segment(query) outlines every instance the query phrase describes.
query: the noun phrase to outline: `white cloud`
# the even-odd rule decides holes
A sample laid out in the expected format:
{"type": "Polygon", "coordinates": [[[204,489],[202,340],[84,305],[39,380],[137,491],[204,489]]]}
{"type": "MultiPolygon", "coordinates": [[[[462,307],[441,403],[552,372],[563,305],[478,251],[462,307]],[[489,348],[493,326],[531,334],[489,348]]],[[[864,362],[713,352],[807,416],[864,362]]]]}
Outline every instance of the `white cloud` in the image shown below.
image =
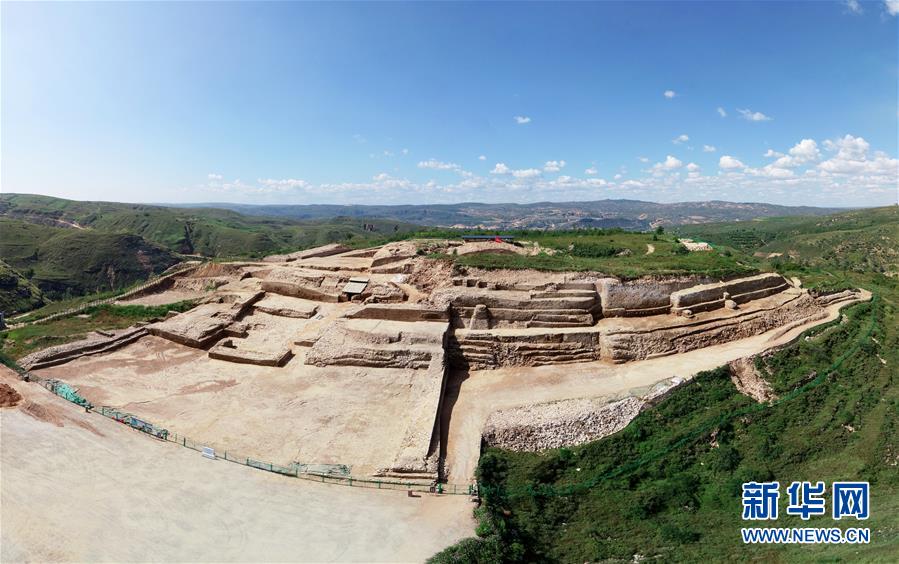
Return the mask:
{"type": "Polygon", "coordinates": [[[459,164],[442,162],[432,158],[425,161],[420,161],[417,166],[424,169],[447,170],[459,170],[460,168],[459,164]]]}
{"type": "Polygon", "coordinates": [[[717,112],[722,118],[727,117],[727,113],[723,107],[717,107],[717,112]]]}
{"type": "Polygon", "coordinates": [[[757,157],[765,162],[756,167],[745,164],[735,156],[721,155],[717,167],[681,160],[671,155],[631,177],[619,169],[608,179],[595,175],[588,174],[589,169],[579,176],[563,174],[543,175],[542,167],[513,169],[503,163],[497,163],[491,174],[478,174],[456,169],[454,175],[441,175],[442,180],[413,181],[390,169],[376,174],[366,181],[313,184],[296,178],[261,178],[254,182],[216,178],[221,174],[209,173],[196,188],[215,195],[206,201],[239,201],[255,203],[359,203],[449,203],[466,201],[517,202],[594,200],[600,197],[661,201],[684,201],[702,199],[716,199],[738,201],[772,201],[789,204],[844,205],[848,202],[858,205],[887,205],[895,196],[899,178],[899,160],[874,148],[866,139],[851,134],[826,141],[802,139],[782,151],[759,149],[757,157]]]}
{"type": "Polygon", "coordinates": [[[358,143],[366,143],[367,139],[362,135],[357,133],[352,136],[354,141],[358,143]]]}
{"type": "Polygon", "coordinates": [[[517,124],[521,125],[530,123],[532,121],[530,117],[528,116],[522,116],[518,115],[520,116],[515,116],[514,119],[515,120],[517,124]]]}
{"type": "Polygon", "coordinates": [[[749,109],[738,109],[738,111],[742,116],[744,120],[755,122],[770,121],[774,119],[758,111],[754,112],[749,109]]]}
{"type": "MultiPolygon", "coordinates": [[[[270,189],[281,190],[304,188],[310,185],[304,180],[290,178],[286,179],[270,179],[257,179],[257,182],[263,186],[270,189]]],[[[235,183],[240,183],[238,179],[235,183]]]]}
{"type": "Polygon", "coordinates": [[[668,90],[664,91],[663,96],[668,99],[672,99],[673,98],[677,95],[675,91],[671,90],[668,90]]]}
{"type": "Polygon", "coordinates": [[[598,174],[598,170],[595,166],[591,166],[584,171],[585,174],[590,175],[594,175],[598,174]]]}
{"type": "Polygon", "coordinates": [[[820,170],[831,174],[842,175],[870,175],[878,177],[895,177],[899,171],[899,160],[891,158],[884,153],[879,151],[869,154],[870,145],[864,138],[847,135],[840,139],[824,141],[824,146],[827,151],[837,154],[817,165],[820,170]]]}
{"type": "Polygon", "coordinates": [[[884,0],[884,6],[887,12],[892,16],[896,16],[899,12],[899,0],[884,0]]]}
{"type": "Polygon", "coordinates": [[[703,152],[714,152],[717,150],[715,146],[709,145],[703,145],[703,152]]]}
{"type": "Polygon", "coordinates": [[[209,173],[208,175],[208,179],[211,180],[221,180],[223,179],[223,175],[215,173],[209,173]]]}
{"type": "Polygon", "coordinates": [[[686,134],[681,134],[672,140],[672,143],[677,144],[683,143],[689,141],[690,137],[686,134]]]}
{"type": "Polygon", "coordinates": [[[749,172],[761,176],[773,178],[786,178],[794,176],[796,174],[792,170],[778,166],[774,163],[765,166],[760,169],[750,169],[749,172]]]}
{"type": "Polygon", "coordinates": [[[675,170],[679,168],[683,165],[682,161],[671,155],[667,155],[665,161],[654,164],[651,170],[653,174],[657,175],[666,172],[675,170]]]}
{"type": "Polygon", "coordinates": [[[409,153],[409,149],[407,148],[403,148],[401,152],[402,152],[403,155],[408,155],[409,153]]]}
{"type": "Polygon", "coordinates": [[[480,155],[478,158],[478,160],[482,161],[486,161],[487,157],[484,155],[480,155]]]}
{"type": "Polygon", "coordinates": [[[544,165],[543,170],[546,172],[558,172],[567,165],[566,161],[562,160],[557,161],[553,160],[554,161],[547,161],[544,165]]]}
{"type": "Polygon", "coordinates": [[[719,168],[727,170],[740,169],[745,168],[745,165],[739,160],[729,155],[723,155],[719,160],[719,168]]]}
{"type": "Polygon", "coordinates": [[[858,0],[845,0],[844,3],[849,12],[856,14],[862,14],[863,10],[858,0]]]}
{"type": "Polygon", "coordinates": [[[541,172],[539,169],[532,168],[530,169],[512,170],[511,172],[514,177],[519,178],[530,178],[540,176],[541,172]]]}
{"type": "Polygon", "coordinates": [[[643,163],[648,163],[650,159],[649,158],[644,156],[640,156],[639,158],[638,156],[638,160],[643,163]]]}
{"type": "Polygon", "coordinates": [[[541,171],[535,168],[525,169],[511,169],[504,163],[497,163],[490,173],[496,175],[508,175],[510,174],[516,178],[533,178],[541,175],[541,171]]]}
{"type": "Polygon", "coordinates": [[[803,139],[789,150],[789,154],[802,162],[805,162],[811,160],[817,160],[820,156],[820,152],[815,141],[811,139],[803,139]]]}

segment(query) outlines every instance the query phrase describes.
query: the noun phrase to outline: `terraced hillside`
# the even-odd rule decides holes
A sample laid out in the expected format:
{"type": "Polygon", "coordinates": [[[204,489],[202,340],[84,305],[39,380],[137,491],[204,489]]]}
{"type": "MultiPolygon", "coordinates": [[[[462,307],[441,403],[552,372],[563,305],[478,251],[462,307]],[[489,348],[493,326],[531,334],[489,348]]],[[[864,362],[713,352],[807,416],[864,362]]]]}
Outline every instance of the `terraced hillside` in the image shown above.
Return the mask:
{"type": "Polygon", "coordinates": [[[899,205],[880,208],[858,210],[822,217],[787,217],[762,219],[751,221],[677,227],[677,232],[686,236],[700,237],[713,244],[732,247],[760,258],[779,259],[774,263],[791,263],[796,266],[825,267],[864,272],[879,272],[889,276],[899,275],[899,205]]]}

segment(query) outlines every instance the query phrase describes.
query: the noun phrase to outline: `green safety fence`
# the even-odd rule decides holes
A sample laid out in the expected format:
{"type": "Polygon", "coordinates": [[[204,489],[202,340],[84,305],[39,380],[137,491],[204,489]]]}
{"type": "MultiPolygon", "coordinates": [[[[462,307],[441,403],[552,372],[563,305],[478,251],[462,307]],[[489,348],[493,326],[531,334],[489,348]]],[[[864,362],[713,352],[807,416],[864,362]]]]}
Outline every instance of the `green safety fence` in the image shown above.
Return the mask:
{"type": "MultiPolygon", "coordinates": [[[[223,451],[223,456],[213,450],[213,457],[282,475],[327,483],[376,489],[406,490],[455,495],[474,495],[500,493],[510,498],[525,496],[567,496],[586,491],[603,482],[631,472],[670,453],[694,442],[706,434],[732,420],[769,409],[791,400],[819,386],[851,356],[859,350],[861,343],[868,339],[877,327],[879,297],[875,294],[872,299],[872,316],[870,326],[855,344],[814,379],[800,386],[778,399],[768,403],[756,404],[721,416],[685,434],[681,438],[664,448],[644,455],[628,463],[606,471],[585,482],[561,486],[546,484],[533,484],[512,490],[507,488],[488,486],[481,484],[433,484],[364,478],[313,472],[308,471],[310,466],[320,465],[294,464],[290,466],[283,466],[223,451]]],[[[105,406],[96,411],[101,415],[114,419],[152,436],[201,452],[209,446],[157,427],[132,415],[105,406]]],[[[20,373],[68,401],[89,409],[93,406],[72,387],[58,380],[40,380],[21,369],[20,373]]],[[[834,322],[808,330],[803,335],[811,331],[819,331],[839,321],[839,317],[834,322]]]]}

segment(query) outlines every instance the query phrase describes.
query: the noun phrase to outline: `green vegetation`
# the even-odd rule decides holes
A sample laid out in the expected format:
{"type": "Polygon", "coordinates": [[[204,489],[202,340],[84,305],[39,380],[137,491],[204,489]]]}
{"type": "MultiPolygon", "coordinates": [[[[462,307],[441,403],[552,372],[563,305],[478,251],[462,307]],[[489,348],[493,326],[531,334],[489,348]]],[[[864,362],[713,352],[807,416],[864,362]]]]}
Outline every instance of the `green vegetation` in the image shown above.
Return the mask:
{"type": "MultiPolygon", "coordinates": [[[[701,226],[678,229],[678,233],[717,244],[737,255],[775,244],[804,251],[789,261],[756,257],[755,265],[795,274],[820,291],[861,286],[876,293],[875,302],[847,307],[842,320],[809,331],[793,345],[758,359],[756,365],[781,399],[771,404],[759,404],[737,392],[725,368],[703,373],[652,409],[642,413],[625,430],[598,442],[536,454],[487,449],[480,459],[478,474],[483,496],[477,539],[468,539],[434,556],[433,562],[521,562],[630,561],[643,558],[665,561],[894,561],[899,548],[899,381],[899,280],[869,269],[873,255],[877,265],[890,258],[897,224],[894,211],[873,209],[871,218],[858,211],[822,219],[793,218],[753,222],[755,239],[751,243],[744,224],[712,226],[707,236],[701,226]],[[839,527],[862,526],[872,529],[872,544],[832,546],[744,545],[740,539],[741,518],[740,485],[749,480],[778,480],[782,485],[797,480],[866,480],[872,483],[872,517],[863,523],[839,522],[839,527]],[[827,240],[859,251],[841,257],[829,252],[827,240]],[[841,234],[833,240],[819,222],[835,227],[841,234]]],[[[805,521],[784,514],[786,496],[782,494],[779,527],[834,527],[829,515],[805,521]]]]}
{"type": "Polygon", "coordinates": [[[186,311],[196,305],[191,300],[165,306],[113,305],[103,305],[89,308],[80,314],[56,319],[51,322],[34,324],[0,333],[0,355],[13,359],[18,359],[32,352],[84,338],[91,331],[99,329],[108,330],[126,328],[137,322],[164,317],[168,311],[186,311]]]}
{"type": "MultiPolygon", "coordinates": [[[[200,208],[186,209],[144,205],[100,202],[80,202],[35,195],[3,194],[0,198],[0,258],[23,279],[14,286],[18,291],[0,302],[7,314],[24,311],[41,304],[41,299],[29,300],[21,289],[33,285],[49,300],[67,300],[81,295],[120,290],[160,272],[182,259],[178,253],[216,258],[255,258],[337,242],[356,247],[379,243],[410,231],[414,227],[396,221],[348,218],[320,219],[302,221],[242,215],[233,211],[200,208]]],[[[12,284],[12,279],[0,273],[0,284],[12,284]]]]}
{"type": "MultiPolygon", "coordinates": [[[[716,250],[708,252],[689,252],[672,237],[649,233],[629,232],[618,229],[585,229],[569,231],[510,231],[523,244],[537,244],[544,251],[534,256],[487,254],[463,255],[454,260],[461,266],[488,268],[534,269],[557,271],[595,271],[624,278],[633,278],[650,275],[692,274],[714,277],[721,277],[756,272],[756,262],[740,253],[725,254],[716,250]],[[648,254],[650,244],[654,250],[648,254]]],[[[446,237],[446,232],[436,232],[446,237]]]]}
{"type": "Polygon", "coordinates": [[[25,311],[39,307],[45,303],[45,299],[41,291],[23,275],[0,259],[0,312],[4,312],[8,315],[20,311],[25,311]]]}
{"type": "Polygon", "coordinates": [[[103,290],[121,289],[161,271],[180,261],[178,257],[168,250],[148,242],[136,235],[120,233],[105,233],[88,230],[53,227],[4,218],[0,218],[0,257],[37,287],[51,300],[103,290]]]}
{"type": "Polygon", "coordinates": [[[260,258],[269,254],[294,251],[335,242],[363,245],[370,241],[381,241],[396,234],[413,230],[414,226],[396,221],[361,218],[345,218],[298,220],[243,215],[229,210],[206,208],[179,208],[137,204],[73,201],[43,196],[20,194],[0,194],[0,216],[19,219],[27,222],[71,229],[75,226],[98,232],[136,235],[176,253],[228,258],[260,258]]]}
{"type": "Polygon", "coordinates": [[[753,221],[685,226],[676,228],[677,233],[685,236],[698,237],[713,244],[730,247],[771,261],[772,265],[780,270],[833,269],[862,273],[899,274],[899,205],[890,207],[858,210],[822,217],[788,217],[761,219],[753,221]]]}

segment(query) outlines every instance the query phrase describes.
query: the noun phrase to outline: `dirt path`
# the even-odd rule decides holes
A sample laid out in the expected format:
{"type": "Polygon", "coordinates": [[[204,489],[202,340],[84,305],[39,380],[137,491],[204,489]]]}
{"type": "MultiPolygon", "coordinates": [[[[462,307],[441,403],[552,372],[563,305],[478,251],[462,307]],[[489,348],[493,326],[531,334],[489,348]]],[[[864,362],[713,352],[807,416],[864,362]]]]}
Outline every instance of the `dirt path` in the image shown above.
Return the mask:
{"type": "Polygon", "coordinates": [[[0,511],[0,561],[17,561],[245,561],[422,561],[445,547],[473,533],[472,505],[465,496],[422,496],[409,499],[404,491],[381,491],[322,484],[283,477],[231,463],[204,459],[199,453],[150,438],[95,414],[88,414],[34,384],[25,384],[0,366],[0,381],[14,386],[25,399],[18,407],[0,409],[0,432],[2,436],[0,490],[3,501],[0,511]]]}
{"type": "MultiPolygon", "coordinates": [[[[494,411],[531,404],[572,398],[597,397],[620,398],[645,394],[656,384],[675,377],[688,378],[701,371],[712,369],[737,359],[757,354],[792,341],[808,328],[836,319],[841,308],[853,302],[840,302],[827,307],[827,317],[786,329],[780,328],[749,338],[675,355],[617,365],[597,362],[535,367],[515,367],[451,374],[447,387],[443,424],[446,435],[442,442],[447,447],[445,466],[449,482],[464,483],[473,477],[479,456],[481,432],[488,416],[494,411]]],[[[865,293],[864,299],[870,299],[870,293],[865,293]]]]}

